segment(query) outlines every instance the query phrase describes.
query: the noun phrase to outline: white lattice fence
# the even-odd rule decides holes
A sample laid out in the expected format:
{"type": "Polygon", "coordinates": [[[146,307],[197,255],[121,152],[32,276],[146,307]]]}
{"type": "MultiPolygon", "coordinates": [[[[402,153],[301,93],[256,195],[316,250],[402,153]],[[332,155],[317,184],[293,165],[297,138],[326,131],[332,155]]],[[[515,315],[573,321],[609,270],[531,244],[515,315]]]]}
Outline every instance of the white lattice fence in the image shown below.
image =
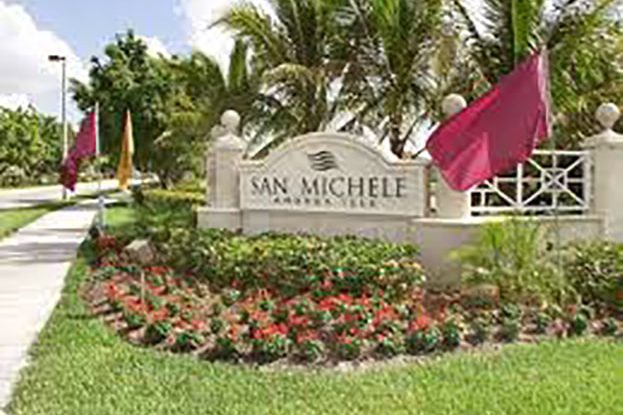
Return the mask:
{"type": "Polygon", "coordinates": [[[591,203],[592,171],[590,153],[583,151],[565,151],[539,150],[534,153],[532,158],[525,163],[517,166],[514,170],[485,182],[471,192],[471,211],[473,215],[482,215],[506,213],[545,214],[556,212],[563,214],[578,214],[588,211],[591,203]]]}

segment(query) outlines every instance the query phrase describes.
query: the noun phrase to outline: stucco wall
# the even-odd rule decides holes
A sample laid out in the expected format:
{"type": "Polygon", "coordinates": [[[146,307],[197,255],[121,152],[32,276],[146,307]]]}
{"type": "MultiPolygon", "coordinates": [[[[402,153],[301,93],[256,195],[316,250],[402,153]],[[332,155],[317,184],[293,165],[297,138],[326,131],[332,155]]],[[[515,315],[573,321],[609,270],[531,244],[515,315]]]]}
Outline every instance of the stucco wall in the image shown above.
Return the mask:
{"type": "MultiPolygon", "coordinates": [[[[474,241],[483,224],[494,221],[508,220],[502,217],[479,217],[459,220],[429,219],[414,219],[411,223],[412,230],[408,233],[413,236],[410,241],[420,246],[422,263],[429,272],[429,282],[435,285],[457,285],[460,281],[460,268],[450,257],[452,252],[474,241]]],[[[537,220],[550,229],[549,235],[555,240],[560,235],[561,243],[577,240],[588,240],[602,237],[604,233],[604,221],[599,217],[591,216],[554,217],[523,218],[522,220],[537,220]],[[559,233],[555,231],[559,228],[559,233]]]]}

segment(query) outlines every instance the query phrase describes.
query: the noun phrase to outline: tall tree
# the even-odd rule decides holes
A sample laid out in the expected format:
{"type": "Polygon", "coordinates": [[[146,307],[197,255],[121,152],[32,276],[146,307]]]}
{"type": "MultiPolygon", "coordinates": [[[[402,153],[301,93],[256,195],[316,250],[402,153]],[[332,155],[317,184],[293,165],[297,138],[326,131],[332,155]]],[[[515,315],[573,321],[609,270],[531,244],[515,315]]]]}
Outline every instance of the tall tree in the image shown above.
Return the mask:
{"type": "Polygon", "coordinates": [[[355,113],[353,120],[371,126],[380,126],[380,140],[389,137],[392,152],[401,157],[407,141],[420,123],[428,117],[427,110],[435,90],[432,67],[434,55],[438,47],[442,18],[442,0],[351,0],[347,6],[341,9],[342,25],[342,50],[351,52],[344,55],[347,63],[343,79],[348,98],[345,105],[355,113]]]}
{"type": "Polygon", "coordinates": [[[263,94],[257,100],[267,114],[258,129],[258,135],[276,135],[275,143],[280,142],[284,137],[322,129],[333,119],[337,109],[332,103],[334,99],[330,92],[330,83],[341,71],[341,67],[332,59],[331,52],[332,41],[335,35],[337,22],[334,14],[341,0],[269,0],[270,10],[264,10],[249,3],[243,3],[233,6],[216,24],[223,25],[234,32],[238,38],[251,45],[253,52],[252,64],[261,75],[264,82],[263,94]]]}
{"type": "Polygon", "coordinates": [[[180,180],[186,172],[200,173],[205,146],[210,138],[210,132],[214,126],[218,124],[224,111],[232,109],[241,114],[243,127],[255,115],[254,105],[259,94],[260,83],[258,78],[251,72],[247,60],[248,56],[247,47],[242,41],[237,41],[231,54],[227,72],[224,71],[216,60],[199,52],[194,52],[190,57],[173,60],[170,64],[175,83],[178,87],[177,93],[171,96],[165,130],[155,142],[153,158],[163,185],[168,186],[180,180]]]}
{"type": "Polygon", "coordinates": [[[452,0],[468,34],[466,44],[472,61],[479,70],[480,80],[472,84],[475,89],[479,83],[489,85],[496,83],[502,75],[510,72],[517,63],[534,51],[545,48],[549,51],[551,74],[551,90],[557,122],[555,126],[559,144],[571,147],[580,143],[583,137],[594,132],[596,125],[593,118],[594,109],[603,101],[620,99],[623,94],[623,68],[617,48],[617,41],[623,34],[621,23],[615,19],[613,7],[621,4],[619,0],[484,0],[482,7],[476,9],[470,8],[466,0],[452,0]]]}
{"type": "Polygon", "coordinates": [[[44,176],[55,176],[61,161],[62,154],[61,147],[60,123],[54,118],[37,113],[33,108],[12,110],[0,108],[0,185],[11,185],[31,183],[39,183],[44,176]]]}
{"type": "Polygon", "coordinates": [[[197,126],[203,134],[207,134],[219,121],[223,112],[229,109],[236,110],[242,116],[242,124],[245,125],[247,120],[253,119],[255,104],[260,94],[260,80],[258,75],[252,71],[248,62],[249,54],[247,45],[239,39],[230,54],[227,71],[224,71],[215,59],[198,51],[193,52],[189,58],[172,62],[172,66],[176,79],[192,104],[192,109],[201,119],[197,126]]]}
{"type": "Polygon", "coordinates": [[[100,135],[103,153],[111,157],[114,162],[119,156],[123,116],[126,110],[132,111],[135,141],[135,159],[137,167],[143,171],[154,167],[150,161],[155,140],[165,129],[167,110],[171,95],[175,93],[177,87],[172,81],[172,75],[167,63],[160,59],[149,56],[147,52],[147,45],[132,32],[132,30],[122,35],[117,35],[114,42],[105,47],[105,59],[92,57],[89,81],[85,84],[72,79],[72,89],[74,98],[81,110],[91,109],[97,101],[100,105],[100,135]]]}

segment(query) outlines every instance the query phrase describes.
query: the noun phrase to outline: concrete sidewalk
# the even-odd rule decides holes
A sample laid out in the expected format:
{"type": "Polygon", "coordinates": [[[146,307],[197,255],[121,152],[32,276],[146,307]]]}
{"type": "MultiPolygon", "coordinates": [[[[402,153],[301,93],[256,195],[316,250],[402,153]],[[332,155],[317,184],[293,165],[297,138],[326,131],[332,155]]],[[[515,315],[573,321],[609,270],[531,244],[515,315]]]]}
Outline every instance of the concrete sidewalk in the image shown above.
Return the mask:
{"type": "Polygon", "coordinates": [[[77,250],[84,238],[96,214],[96,203],[92,201],[48,214],[0,242],[0,415],[10,399],[11,391],[20,371],[27,362],[28,350],[45,324],[60,297],[66,275],[76,255],[77,250]]]}

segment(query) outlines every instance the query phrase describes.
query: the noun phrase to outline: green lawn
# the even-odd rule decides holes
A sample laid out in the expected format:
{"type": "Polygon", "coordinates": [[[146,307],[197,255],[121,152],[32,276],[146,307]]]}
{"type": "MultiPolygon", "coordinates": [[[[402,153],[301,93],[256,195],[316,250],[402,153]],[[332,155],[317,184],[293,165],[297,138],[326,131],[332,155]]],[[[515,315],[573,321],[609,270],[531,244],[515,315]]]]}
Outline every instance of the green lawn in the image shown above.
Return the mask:
{"type": "MultiPolygon", "coordinates": [[[[72,269],[60,304],[33,350],[33,363],[25,372],[9,408],[9,414],[81,415],[112,414],[352,414],[604,414],[623,414],[623,343],[583,339],[572,341],[546,343],[536,346],[509,346],[501,352],[476,355],[449,355],[440,360],[423,365],[350,374],[311,373],[307,374],[267,373],[257,370],[198,361],[188,357],[163,354],[127,345],[89,314],[77,293],[85,277],[85,260],[79,259],[72,269]]],[[[117,208],[110,219],[117,225],[127,225],[132,219],[132,211],[117,208]]]]}
{"type": "Polygon", "coordinates": [[[0,210],[0,239],[5,237],[49,212],[56,210],[67,205],[66,201],[65,202],[49,203],[33,207],[14,209],[0,210]]]}

